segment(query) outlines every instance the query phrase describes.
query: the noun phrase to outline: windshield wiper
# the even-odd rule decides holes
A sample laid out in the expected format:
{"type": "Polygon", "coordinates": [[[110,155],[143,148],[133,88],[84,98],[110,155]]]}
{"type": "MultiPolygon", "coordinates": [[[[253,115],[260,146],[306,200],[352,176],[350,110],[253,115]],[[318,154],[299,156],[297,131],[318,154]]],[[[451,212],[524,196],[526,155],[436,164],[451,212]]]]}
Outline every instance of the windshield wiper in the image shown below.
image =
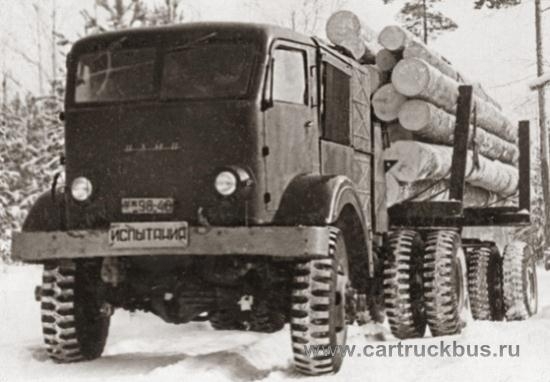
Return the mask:
{"type": "Polygon", "coordinates": [[[192,41],[185,44],[175,46],[166,51],[171,52],[178,51],[182,50],[187,49],[200,43],[206,42],[207,41],[216,36],[217,36],[217,32],[212,32],[197,39],[192,41]]]}

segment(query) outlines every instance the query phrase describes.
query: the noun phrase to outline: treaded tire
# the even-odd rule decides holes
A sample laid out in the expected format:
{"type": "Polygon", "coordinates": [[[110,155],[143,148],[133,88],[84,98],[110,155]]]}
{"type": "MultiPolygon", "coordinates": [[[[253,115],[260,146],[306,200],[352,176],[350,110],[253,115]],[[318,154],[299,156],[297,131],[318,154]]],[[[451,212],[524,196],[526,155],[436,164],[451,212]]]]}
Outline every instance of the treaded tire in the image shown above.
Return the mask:
{"type": "Polygon", "coordinates": [[[424,295],[427,321],[433,336],[453,335],[459,333],[462,328],[462,321],[460,317],[461,299],[464,295],[464,287],[460,270],[461,266],[457,256],[458,251],[461,247],[459,233],[449,230],[431,231],[427,236],[424,255],[424,295]]]}
{"type": "Polygon", "coordinates": [[[101,298],[100,262],[78,262],[70,260],[65,260],[57,263],[44,265],[43,278],[41,290],[41,314],[43,334],[48,354],[55,362],[64,363],[95,359],[101,356],[105,346],[110,323],[110,314],[101,313],[103,302],[101,298]]]}
{"type": "Polygon", "coordinates": [[[336,372],[340,369],[343,360],[342,354],[337,351],[334,355],[326,354],[321,349],[333,350],[345,345],[347,329],[346,324],[345,298],[348,275],[346,247],[342,235],[338,229],[331,229],[328,251],[330,258],[313,260],[296,264],[292,288],[291,331],[291,339],[296,369],[301,373],[308,375],[320,375],[336,372]],[[306,354],[306,348],[321,350],[316,354],[306,354]]]}
{"type": "Polygon", "coordinates": [[[472,315],[475,320],[503,321],[504,316],[504,299],[502,286],[503,282],[502,275],[502,259],[495,245],[487,245],[475,249],[468,257],[468,285],[470,304],[472,315]]]}
{"type": "Polygon", "coordinates": [[[400,339],[424,337],[426,326],[426,318],[424,309],[423,296],[422,270],[424,249],[422,240],[418,232],[408,230],[393,231],[389,238],[390,250],[384,261],[384,298],[388,320],[393,335],[400,339]]]}
{"type": "Polygon", "coordinates": [[[504,299],[506,320],[524,320],[535,314],[538,308],[538,291],[535,259],[529,247],[525,242],[515,241],[505,246],[503,257],[503,273],[504,277],[503,282],[504,299]]]}

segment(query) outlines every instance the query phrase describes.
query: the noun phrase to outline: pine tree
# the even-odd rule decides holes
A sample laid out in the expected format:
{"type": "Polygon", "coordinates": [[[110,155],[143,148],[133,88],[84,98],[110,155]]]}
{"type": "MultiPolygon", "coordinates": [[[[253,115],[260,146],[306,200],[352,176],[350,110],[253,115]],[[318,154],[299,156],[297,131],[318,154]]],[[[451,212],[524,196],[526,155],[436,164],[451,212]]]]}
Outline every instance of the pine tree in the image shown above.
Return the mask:
{"type": "Polygon", "coordinates": [[[474,3],[474,8],[476,9],[480,9],[484,7],[484,6],[491,9],[495,8],[498,9],[502,7],[506,7],[513,6],[517,5],[521,3],[521,0],[476,0],[474,3]]]}
{"type": "MultiPolygon", "coordinates": [[[[398,13],[398,19],[406,29],[423,39],[426,44],[430,38],[433,38],[442,32],[455,30],[458,26],[453,20],[435,9],[435,5],[443,0],[407,0],[398,13]]],[[[389,4],[395,0],[383,0],[385,4],[389,4]]]]}
{"type": "Polygon", "coordinates": [[[96,0],[93,14],[85,10],[81,11],[81,15],[85,18],[85,30],[87,34],[94,33],[99,33],[111,30],[119,30],[142,26],[149,26],[168,25],[177,23],[183,21],[183,12],[181,8],[182,0],[164,0],[164,2],[151,8],[147,6],[143,0],[96,0]]]}

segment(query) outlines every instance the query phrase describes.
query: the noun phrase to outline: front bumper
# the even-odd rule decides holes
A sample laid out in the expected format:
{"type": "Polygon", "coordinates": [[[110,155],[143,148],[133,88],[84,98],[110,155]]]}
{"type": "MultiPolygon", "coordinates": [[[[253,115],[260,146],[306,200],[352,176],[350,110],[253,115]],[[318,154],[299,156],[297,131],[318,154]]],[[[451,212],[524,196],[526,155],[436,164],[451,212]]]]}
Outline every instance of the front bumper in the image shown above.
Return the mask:
{"type": "Polygon", "coordinates": [[[50,232],[33,232],[15,233],[12,242],[12,259],[17,261],[30,262],[40,262],[53,259],[161,255],[243,255],[266,256],[284,258],[315,258],[328,256],[329,232],[329,227],[294,226],[287,227],[189,227],[189,238],[187,247],[153,248],[113,248],[109,243],[107,230],[54,231],[50,232]]]}

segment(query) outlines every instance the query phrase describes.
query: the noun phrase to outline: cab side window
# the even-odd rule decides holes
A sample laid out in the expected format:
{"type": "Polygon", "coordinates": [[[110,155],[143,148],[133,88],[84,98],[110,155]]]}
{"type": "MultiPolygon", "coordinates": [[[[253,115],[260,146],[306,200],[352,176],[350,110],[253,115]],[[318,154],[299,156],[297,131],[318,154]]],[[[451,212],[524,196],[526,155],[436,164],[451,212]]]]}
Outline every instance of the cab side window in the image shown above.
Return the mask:
{"type": "Polygon", "coordinates": [[[273,91],[273,100],[275,101],[299,104],[306,104],[308,96],[307,91],[306,62],[306,56],[304,51],[297,50],[286,48],[278,48],[274,50],[273,91]]]}
{"type": "Polygon", "coordinates": [[[346,145],[350,145],[350,76],[334,66],[328,63],[323,63],[323,103],[322,107],[323,135],[324,139],[346,145]]]}

